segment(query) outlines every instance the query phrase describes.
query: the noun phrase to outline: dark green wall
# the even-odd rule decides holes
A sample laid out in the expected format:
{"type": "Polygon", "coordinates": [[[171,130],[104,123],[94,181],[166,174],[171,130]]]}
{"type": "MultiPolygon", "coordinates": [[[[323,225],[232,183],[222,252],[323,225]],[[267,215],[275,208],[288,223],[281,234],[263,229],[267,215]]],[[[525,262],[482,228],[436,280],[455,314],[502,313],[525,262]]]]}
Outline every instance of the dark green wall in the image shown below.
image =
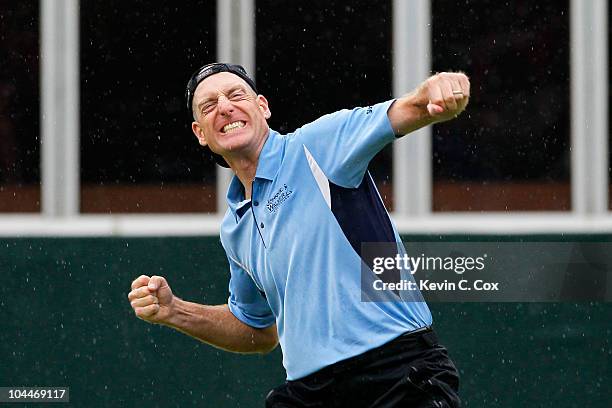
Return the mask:
{"type": "MultiPolygon", "coordinates": [[[[175,293],[183,298],[203,303],[221,303],[226,301],[228,275],[223,251],[216,237],[191,237],[187,238],[135,238],[1,239],[0,247],[0,386],[70,386],[71,406],[80,407],[247,407],[261,407],[267,390],[285,380],[279,350],[267,356],[235,355],[217,350],[163,327],[152,326],[134,317],[126,297],[131,280],[141,274],[159,274],[167,277],[175,293]]],[[[612,397],[610,389],[612,352],[612,303],[557,304],[511,303],[431,304],[436,328],[462,373],[462,394],[466,407],[611,407],[612,397]]]]}

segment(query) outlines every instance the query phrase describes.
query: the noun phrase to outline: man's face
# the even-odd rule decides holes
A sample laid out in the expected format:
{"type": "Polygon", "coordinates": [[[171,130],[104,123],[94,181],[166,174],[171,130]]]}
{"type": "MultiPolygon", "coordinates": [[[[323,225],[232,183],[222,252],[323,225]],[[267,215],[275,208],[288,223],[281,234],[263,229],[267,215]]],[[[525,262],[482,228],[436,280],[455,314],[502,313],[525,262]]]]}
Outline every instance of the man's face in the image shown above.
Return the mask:
{"type": "Polygon", "coordinates": [[[268,132],[267,120],[270,116],[267,100],[262,96],[255,93],[243,79],[229,72],[220,72],[203,80],[195,90],[192,107],[194,114],[192,129],[201,145],[208,145],[212,151],[226,157],[249,153],[259,148],[268,132]]]}

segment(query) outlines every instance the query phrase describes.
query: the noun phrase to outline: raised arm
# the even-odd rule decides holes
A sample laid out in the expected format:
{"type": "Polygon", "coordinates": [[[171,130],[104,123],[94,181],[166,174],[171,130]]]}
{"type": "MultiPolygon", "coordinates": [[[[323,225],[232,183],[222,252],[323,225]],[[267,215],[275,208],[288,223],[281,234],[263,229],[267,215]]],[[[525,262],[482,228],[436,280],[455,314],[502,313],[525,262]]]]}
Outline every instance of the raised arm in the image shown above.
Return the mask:
{"type": "Polygon", "coordinates": [[[260,329],[252,327],[238,320],[230,311],[227,305],[220,305],[210,306],[189,302],[174,296],[165,278],[157,276],[150,277],[143,275],[133,281],[128,298],[136,316],[148,322],[165,325],[213,346],[232,352],[247,353],[266,353],[272,351],[278,343],[276,325],[260,329]]]}
{"type": "Polygon", "coordinates": [[[468,103],[470,95],[470,83],[468,77],[462,73],[439,73],[427,79],[413,91],[399,98],[392,104],[387,113],[396,135],[404,135],[427,125],[452,119],[456,117],[464,110],[468,103]]]}

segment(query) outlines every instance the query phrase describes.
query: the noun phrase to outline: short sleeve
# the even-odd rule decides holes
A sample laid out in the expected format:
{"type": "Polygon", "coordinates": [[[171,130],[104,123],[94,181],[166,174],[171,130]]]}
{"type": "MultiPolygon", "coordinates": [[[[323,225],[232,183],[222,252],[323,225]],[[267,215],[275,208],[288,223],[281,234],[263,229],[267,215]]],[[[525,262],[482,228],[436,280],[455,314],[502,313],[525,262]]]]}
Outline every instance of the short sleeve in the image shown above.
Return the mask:
{"type": "Polygon", "coordinates": [[[360,184],[371,160],[383,147],[395,139],[395,135],[388,117],[387,112],[394,100],[392,100],[371,106],[340,111],[326,115],[300,128],[295,132],[294,137],[308,150],[306,154],[312,157],[329,180],[343,187],[355,188],[360,184]]]}
{"type": "Polygon", "coordinates": [[[228,256],[228,260],[230,265],[230,271],[231,275],[229,285],[229,292],[228,305],[230,310],[234,316],[247,325],[257,328],[265,328],[275,323],[275,317],[262,291],[260,291],[251,277],[238,263],[228,256]]]}

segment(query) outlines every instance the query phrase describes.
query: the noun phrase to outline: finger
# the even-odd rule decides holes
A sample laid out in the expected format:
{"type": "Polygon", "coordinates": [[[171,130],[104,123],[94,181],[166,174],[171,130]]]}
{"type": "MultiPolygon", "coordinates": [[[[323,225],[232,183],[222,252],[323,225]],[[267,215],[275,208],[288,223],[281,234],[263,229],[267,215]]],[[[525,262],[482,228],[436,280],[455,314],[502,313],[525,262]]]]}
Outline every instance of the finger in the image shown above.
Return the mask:
{"type": "Polygon", "coordinates": [[[466,107],[468,103],[468,98],[463,98],[463,99],[458,101],[457,103],[458,105],[458,109],[456,112],[455,117],[456,117],[465,110],[466,107]]]}
{"type": "Polygon", "coordinates": [[[427,106],[428,113],[432,116],[436,116],[444,112],[444,108],[441,106],[431,103],[430,102],[427,106]]]}
{"type": "Polygon", "coordinates": [[[155,304],[159,304],[159,301],[157,297],[152,295],[149,295],[144,297],[135,299],[131,301],[131,306],[134,308],[145,307],[149,305],[155,304]]]}
{"type": "Polygon", "coordinates": [[[452,83],[449,77],[445,75],[440,79],[439,83],[445,104],[448,111],[453,111],[457,110],[457,105],[453,91],[452,83]]]}
{"type": "Polygon", "coordinates": [[[463,92],[463,89],[460,82],[459,81],[459,77],[455,76],[451,77],[453,78],[450,78],[453,95],[454,99],[457,101],[458,105],[461,100],[464,99],[465,95],[463,92]]]}
{"type": "Polygon", "coordinates": [[[160,308],[158,304],[153,304],[143,307],[139,307],[135,309],[135,313],[137,317],[142,318],[148,318],[154,315],[158,312],[160,308]]]}
{"type": "Polygon", "coordinates": [[[143,286],[141,287],[133,290],[128,294],[128,298],[131,302],[135,299],[142,298],[147,296],[151,294],[147,286],[143,286]]]}
{"type": "Polygon", "coordinates": [[[149,277],[145,275],[141,275],[133,281],[131,285],[131,289],[135,289],[142,286],[146,286],[150,279],[149,277]]]}
{"type": "Polygon", "coordinates": [[[165,278],[164,278],[160,276],[152,276],[149,282],[148,281],[148,286],[149,290],[154,291],[158,290],[160,288],[165,285],[167,286],[167,282],[166,282],[165,278]]]}
{"type": "Polygon", "coordinates": [[[470,83],[468,78],[465,74],[461,73],[457,75],[457,80],[459,81],[463,94],[464,92],[464,97],[458,103],[460,111],[463,111],[466,107],[469,101],[470,95],[470,83]]]}
{"type": "Polygon", "coordinates": [[[462,74],[458,75],[458,80],[460,84],[461,88],[462,91],[465,97],[468,98],[470,97],[470,83],[468,78],[465,74],[462,74]]]}
{"type": "Polygon", "coordinates": [[[445,108],[444,100],[443,99],[441,90],[437,83],[439,77],[435,76],[429,79],[427,84],[428,88],[429,100],[429,104],[427,105],[428,111],[432,116],[443,112],[445,108]]]}

